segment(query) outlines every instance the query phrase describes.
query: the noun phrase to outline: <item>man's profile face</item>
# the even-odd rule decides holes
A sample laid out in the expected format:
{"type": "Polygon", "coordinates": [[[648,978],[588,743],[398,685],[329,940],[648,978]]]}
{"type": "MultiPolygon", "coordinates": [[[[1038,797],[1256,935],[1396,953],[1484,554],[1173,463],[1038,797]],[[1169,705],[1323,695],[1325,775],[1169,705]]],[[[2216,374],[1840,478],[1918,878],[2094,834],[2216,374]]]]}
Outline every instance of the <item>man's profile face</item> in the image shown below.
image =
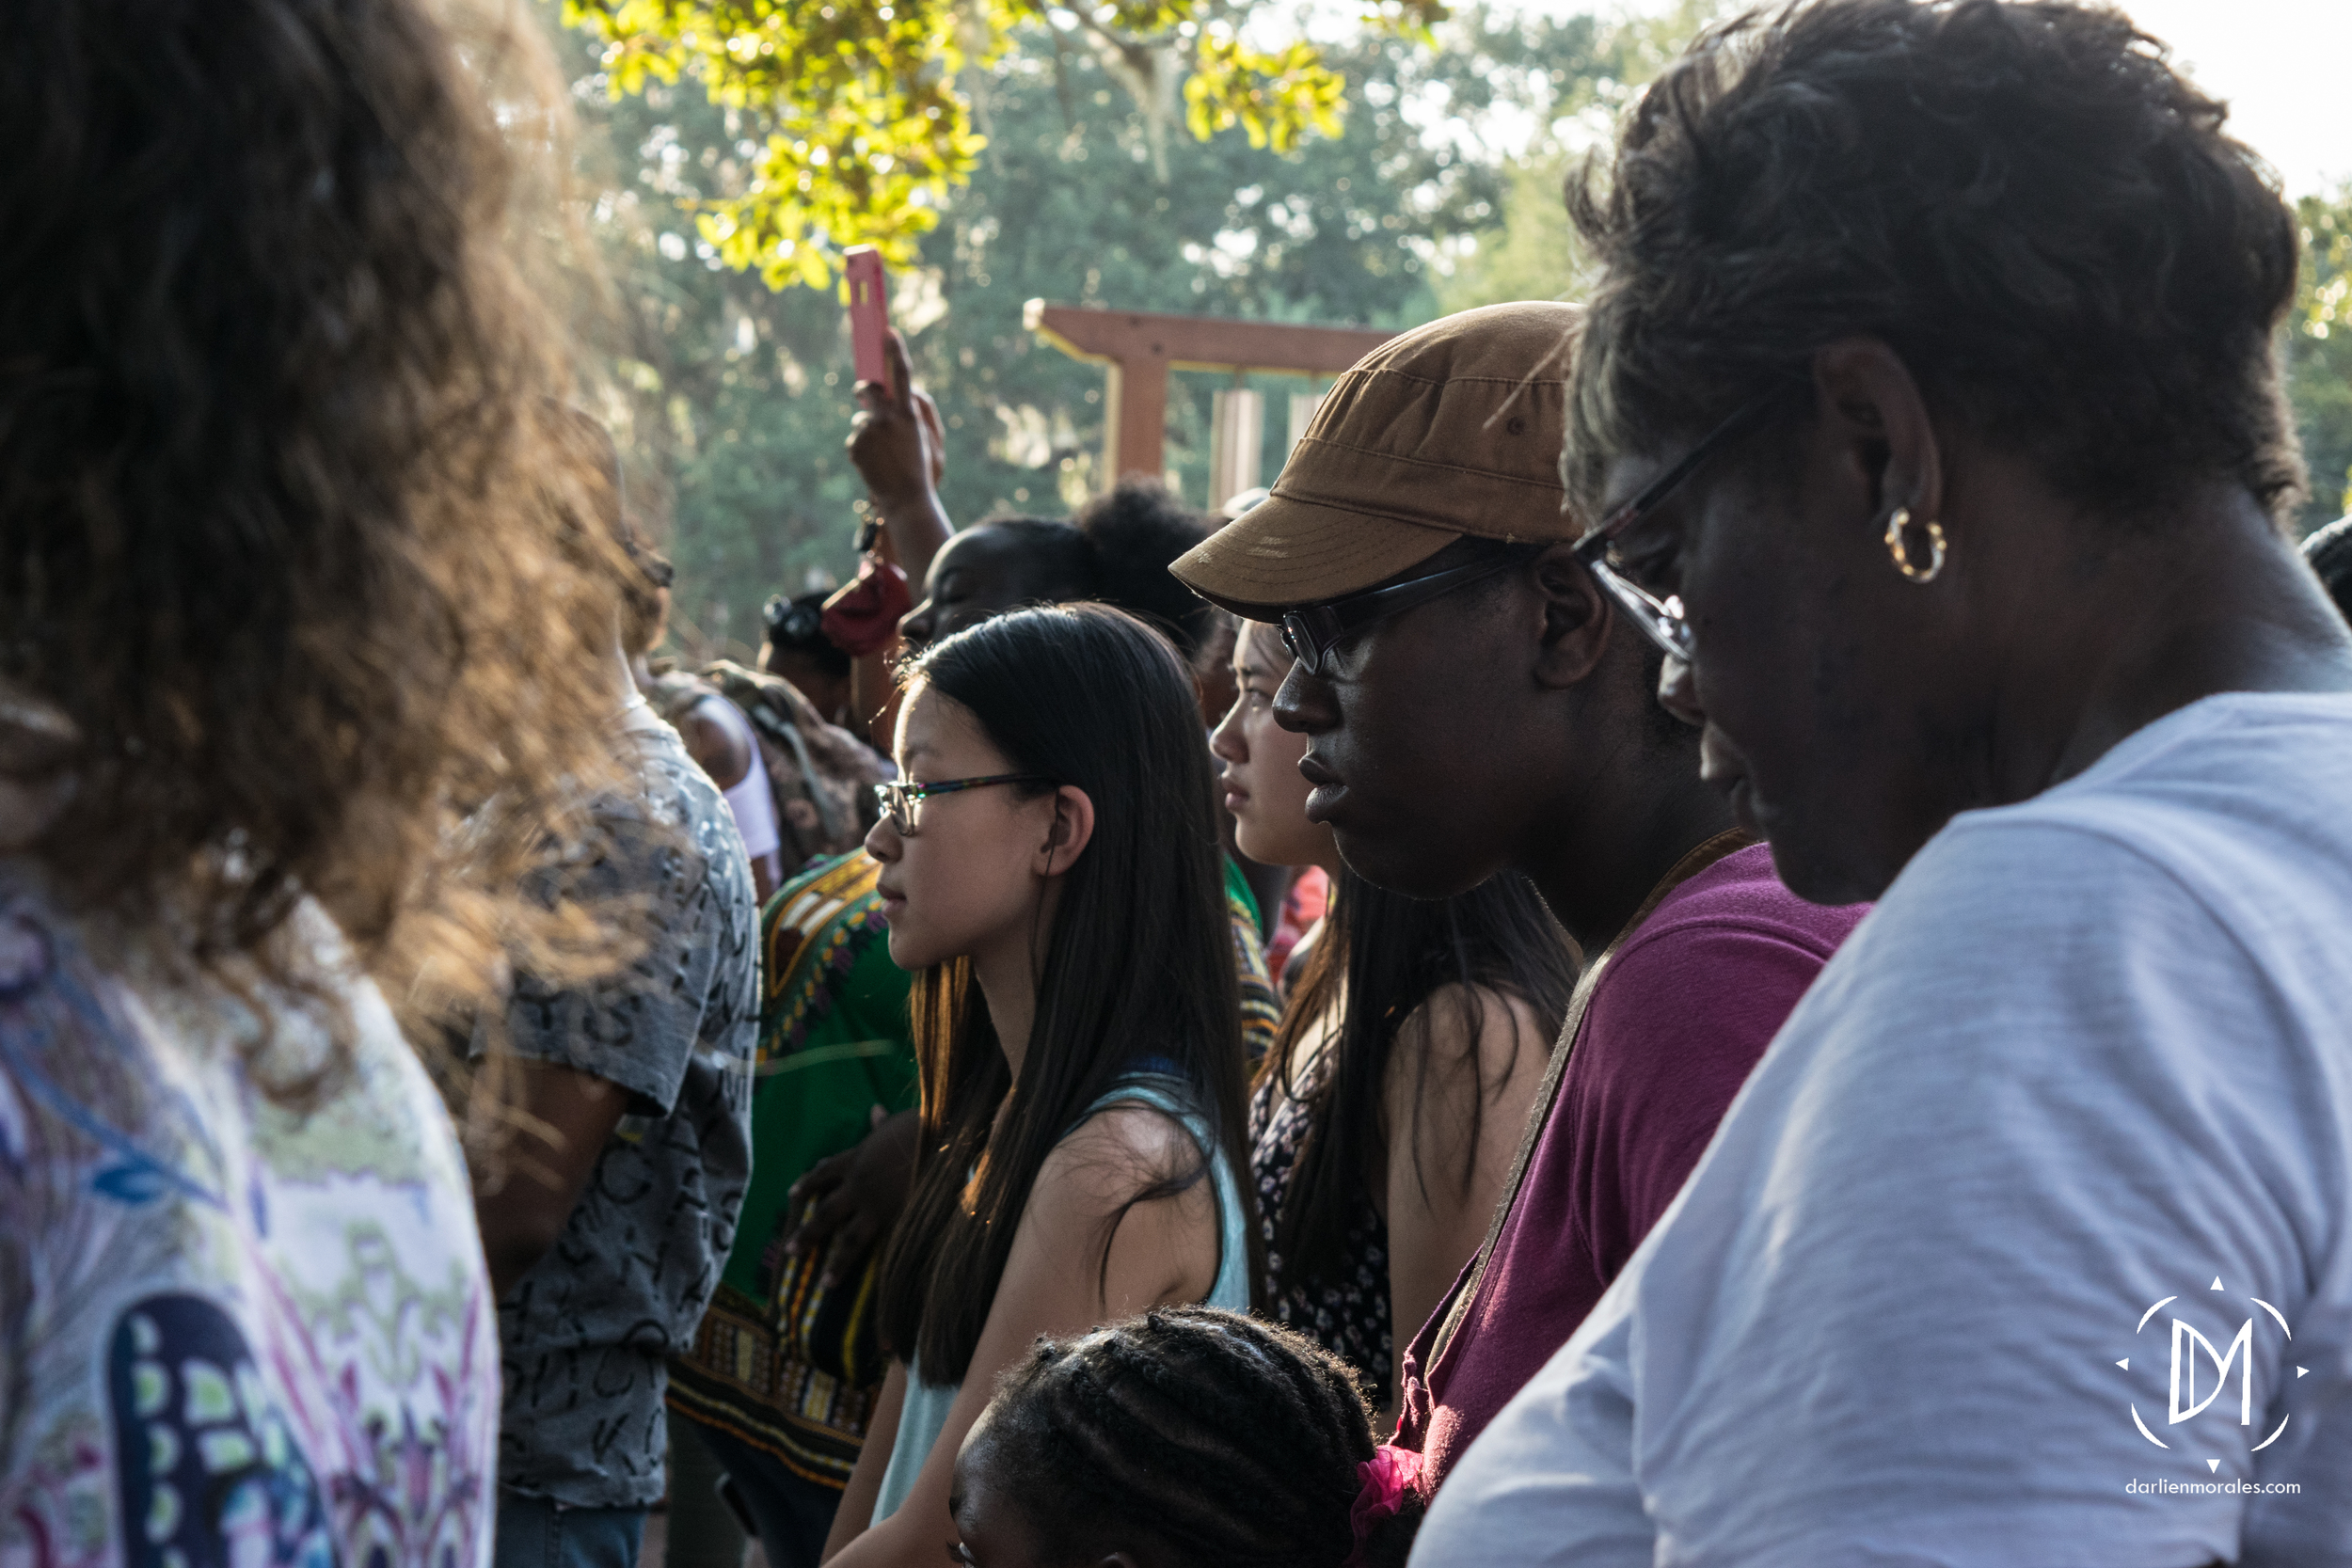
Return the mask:
{"type": "MultiPolygon", "coordinates": [[[[1310,818],[1330,824],[1344,860],[1370,881],[1411,896],[1436,899],[1464,893],[1518,860],[1524,825],[1542,800],[1542,769],[1533,764],[1536,689],[1529,668],[1542,630],[1542,609],[1524,573],[1513,571],[1386,619],[1341,645],[1320,678],[1295,665],[1277,697],[1277,721],[1310,738],[1300,770],[1314,786],[1306,802],[1310,818]]],[[[1456,562],[1451,546],[1411,571],[1415,576],[1456,562]]]]}

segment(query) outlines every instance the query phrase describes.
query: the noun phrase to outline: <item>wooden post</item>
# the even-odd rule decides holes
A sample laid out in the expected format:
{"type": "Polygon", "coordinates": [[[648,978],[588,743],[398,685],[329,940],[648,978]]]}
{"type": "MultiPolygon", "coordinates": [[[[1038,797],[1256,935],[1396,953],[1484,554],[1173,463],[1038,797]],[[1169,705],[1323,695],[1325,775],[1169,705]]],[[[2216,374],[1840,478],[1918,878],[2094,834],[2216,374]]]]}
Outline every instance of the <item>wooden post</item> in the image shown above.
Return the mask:
{"type": "Polygon", "coordinates": [[[1026,303],[1025,325],[1064,353],[1108,367],[1105,390],[1105,486],[1126,473],[1163,474],[1168,377],[1170,368],[1244,373],[1250,372],[1335,376],[1396,334],[1383,330],[1113,310],[1050,304],[1041,299],[1026,303]]]}

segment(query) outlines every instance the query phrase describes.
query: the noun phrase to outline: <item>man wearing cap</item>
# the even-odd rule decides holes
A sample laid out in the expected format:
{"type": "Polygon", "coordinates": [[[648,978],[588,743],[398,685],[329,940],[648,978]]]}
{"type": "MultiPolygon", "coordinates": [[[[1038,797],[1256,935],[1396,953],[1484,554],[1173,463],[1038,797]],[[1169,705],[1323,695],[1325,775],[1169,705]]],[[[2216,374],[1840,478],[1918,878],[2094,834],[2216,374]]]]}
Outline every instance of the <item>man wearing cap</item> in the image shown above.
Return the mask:
{"type": "Polygon", "coordinates": [[[1527,875],[1588,958],[1511,1180],[1483,1247],[1406,1355],[1399,1442],[1425,1453],[1424,1491],[1567,1338],[1676,1196],[1750,1069],[1821,966],[1865,911],[1809,906],[1779,883],[1769,855],[1698,772],[1700,739],[1655,701],[1663,657],[1616,584],[1578,561],[1559,475],[1573,307],[1522,302],[1455,314],[1384,344],[1339,380],[1266,499],[1172,567],[1199,594],[1248,618],[1280,622],[1297,660],[1275,701],[1278,721],[1308,736],[1309,816],[1331,824],[1348,863],[1371,880],[1418,897],[1451,897],[1505,870],[1527,875]]]}

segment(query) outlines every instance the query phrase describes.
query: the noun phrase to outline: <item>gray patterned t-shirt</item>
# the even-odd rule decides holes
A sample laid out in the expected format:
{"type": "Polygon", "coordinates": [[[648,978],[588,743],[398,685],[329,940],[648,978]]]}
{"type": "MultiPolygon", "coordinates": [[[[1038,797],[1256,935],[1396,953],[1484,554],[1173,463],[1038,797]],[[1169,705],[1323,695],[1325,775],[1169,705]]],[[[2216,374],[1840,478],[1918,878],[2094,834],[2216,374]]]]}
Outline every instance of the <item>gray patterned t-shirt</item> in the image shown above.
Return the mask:
{"type": "Polygon", "coordinates": [[[669,727],[648,717],[628,733],[639,754],[644,799],[598,807],[612,847],[585,877],[590,893],[634,892],[653,901],[652,944],[623,982],[594,991],[559,992],[519,982],[509,1022],[517,1053],[586,1071],[628,1090],[633,1102],[596,1164],[561,1239],[499,1304],[505,1382],[498,1474],[502,1486],[578,1506],[649,1506],[664,1494],[666,1357],[690,1345],[728,1251],[750,1170],[750,1093],[756,1022],[756,910],[745,850],[724,801],[669,727]],[[648,820],[664,839],[647,847],[648,820]]]}

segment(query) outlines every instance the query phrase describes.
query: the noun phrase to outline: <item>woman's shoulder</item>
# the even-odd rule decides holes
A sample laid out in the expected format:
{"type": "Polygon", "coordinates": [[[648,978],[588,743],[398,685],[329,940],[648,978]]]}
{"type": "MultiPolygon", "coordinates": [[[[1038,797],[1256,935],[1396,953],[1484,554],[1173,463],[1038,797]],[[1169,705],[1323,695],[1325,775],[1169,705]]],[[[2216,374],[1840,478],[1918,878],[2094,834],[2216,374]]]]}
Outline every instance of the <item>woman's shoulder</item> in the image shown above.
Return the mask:
{"type": "Polygon", "coordinates": [[[1527,997],[1514,990],[1490,985],[1450,982],[1430,991],[1398,1029],[1398,1049],[1391,1056],[1391,1068],[1424,1053],[1436,1066],[1467,1060],[1474,1051],[1483,1067],[1495,1069],[1508,1064],[1531,1040],[1540,1049],[1549,1046],[1558,1021],[1548,1020],[1527,997]]]}
{"type": "Polygon", "coordinates": [[[1127,1202],[1138,1192],[1195,1165],[1203,1153],[1200,1135],[1192,1124],[1200,1119],[1182,1085],[1140,1078],[1121,1080],[1100,1097],[1055,1146],[1040,1168],[1039,1189],[1055,1188],[1084,1201],[1127,1202]]]}

